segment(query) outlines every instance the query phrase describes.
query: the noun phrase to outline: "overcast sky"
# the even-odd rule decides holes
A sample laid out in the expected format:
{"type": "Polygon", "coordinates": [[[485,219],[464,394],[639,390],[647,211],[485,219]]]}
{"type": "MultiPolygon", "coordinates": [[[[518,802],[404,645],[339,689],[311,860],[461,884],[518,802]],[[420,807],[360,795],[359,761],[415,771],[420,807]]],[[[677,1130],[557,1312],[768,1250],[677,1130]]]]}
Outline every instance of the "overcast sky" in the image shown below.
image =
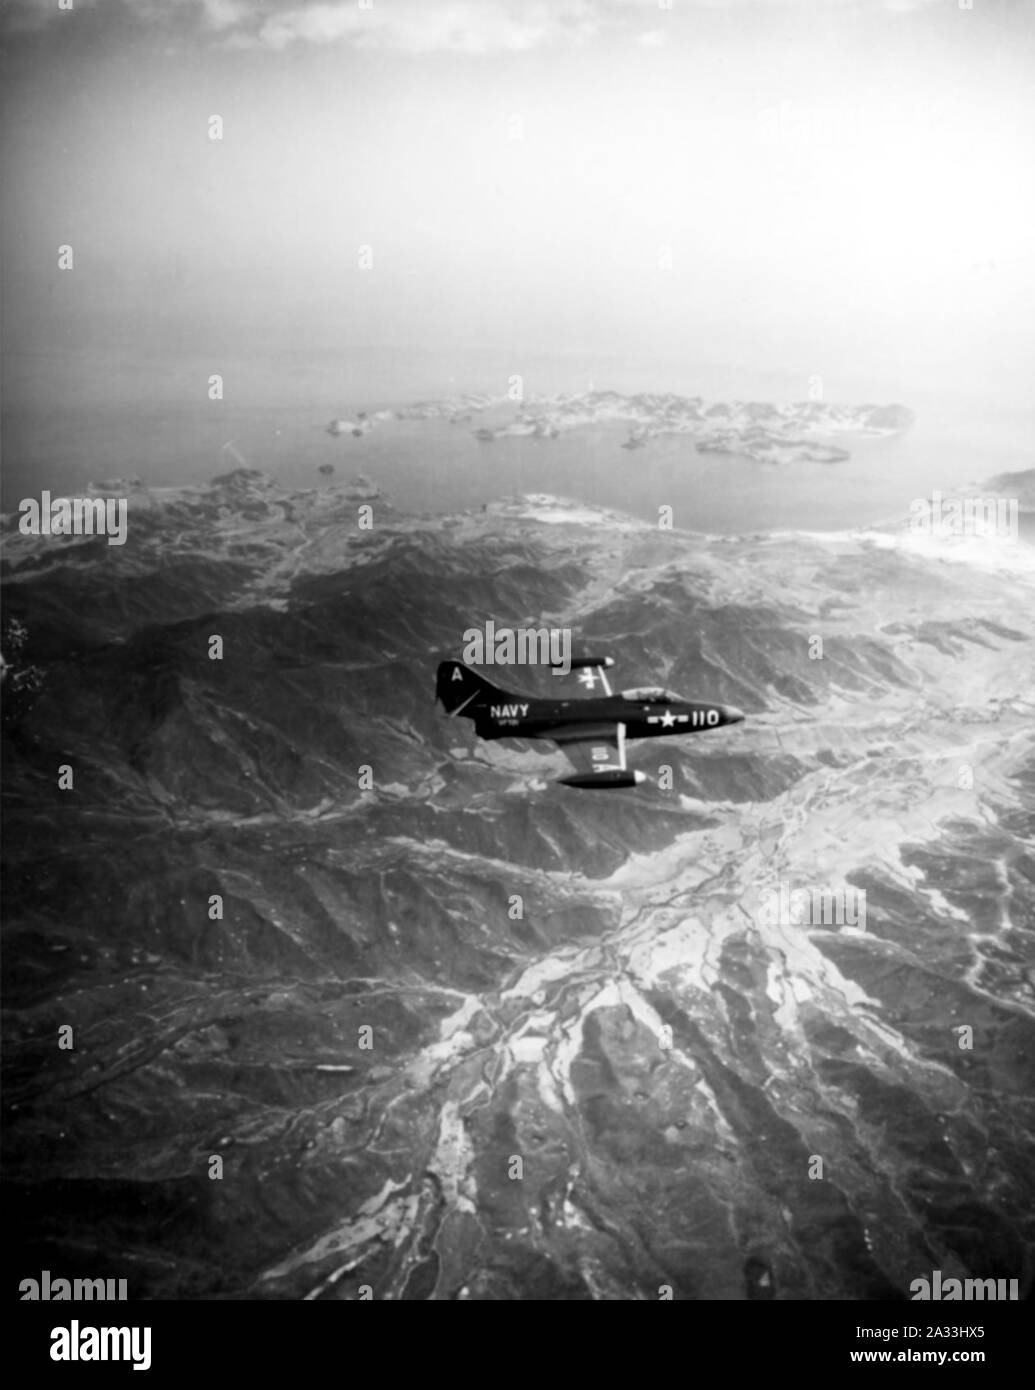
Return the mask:
{"type": "Polygon", "coordinates": [[[431,350],[445,340],[491,354],[599,350],[671,361],[712,351],[743,360],[798,353],[818,370],[843,358],[970,362],[1005,373],[1033,363],[1035,4],[975,0],[968,11],[953,0],[671,0],[333,0],[315,5],[263,0],[76,0],[70,12],[53,0],[5,0],[4,345],[7,353],[256,351],[402,344],[431,350]],[[57,271],[59,245],[74,247],[75,272],[57,271]],[[210,116],[222,117],[223,139],[209,139],[210,116]]]}

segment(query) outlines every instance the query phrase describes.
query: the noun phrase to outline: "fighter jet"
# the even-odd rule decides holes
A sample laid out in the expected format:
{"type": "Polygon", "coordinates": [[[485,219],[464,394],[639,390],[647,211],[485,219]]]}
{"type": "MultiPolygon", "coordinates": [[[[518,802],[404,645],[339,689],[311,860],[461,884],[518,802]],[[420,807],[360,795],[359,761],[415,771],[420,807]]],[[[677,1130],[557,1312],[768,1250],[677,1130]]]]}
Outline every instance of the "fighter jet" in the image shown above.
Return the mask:
{"type": "Polygon", "coordinates": [[[441,661],[437,670],[436,696],[450,716],[473,719],[476,733],[483,739],[513,738],[550,740],[559,746],[577,769],[575,774],[558,779],[565,785],[583,789],[613,789],[630,787],[645,781],[645,773],[626,767],[626,740],[703,732],[743,721],[745,715],[736,707],[691,700],[659,687],[634,688],[613,694],[605,671],[615,664],[611,657],[573,657],[570,664],[580,683],[595,693],[598,683],[603,693],[580,699],[546,699],[512,693],[499,688],[460,661],[441,661]]]}

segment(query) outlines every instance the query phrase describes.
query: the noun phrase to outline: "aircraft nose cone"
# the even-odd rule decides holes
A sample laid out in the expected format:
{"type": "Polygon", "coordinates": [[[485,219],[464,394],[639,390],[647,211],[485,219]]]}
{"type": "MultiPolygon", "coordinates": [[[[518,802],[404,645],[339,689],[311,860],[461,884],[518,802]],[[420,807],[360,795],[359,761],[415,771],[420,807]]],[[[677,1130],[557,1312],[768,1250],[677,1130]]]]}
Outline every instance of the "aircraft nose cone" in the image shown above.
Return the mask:
{"type": "Polygon", "coordinates": [[[745,718],[744,713],[737,707],[729,706],[725,708],[725,722],[730,724],[743,722],[745,718]]]}

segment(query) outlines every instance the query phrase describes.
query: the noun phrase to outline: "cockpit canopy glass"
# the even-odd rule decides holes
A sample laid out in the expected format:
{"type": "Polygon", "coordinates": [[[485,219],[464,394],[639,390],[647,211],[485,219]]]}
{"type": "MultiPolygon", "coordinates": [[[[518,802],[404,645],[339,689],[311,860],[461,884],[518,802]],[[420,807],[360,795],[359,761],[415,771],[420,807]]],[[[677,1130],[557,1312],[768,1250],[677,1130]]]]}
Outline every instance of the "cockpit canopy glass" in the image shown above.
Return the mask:
{"type": "Polygon", "coordinates": [[[630,700],[648,702],[659,704],[667,704],[684,702],[685,697],[675,692],[666,690],[660,687],[642,687],[622,691],[623,698],[630,700]]]}

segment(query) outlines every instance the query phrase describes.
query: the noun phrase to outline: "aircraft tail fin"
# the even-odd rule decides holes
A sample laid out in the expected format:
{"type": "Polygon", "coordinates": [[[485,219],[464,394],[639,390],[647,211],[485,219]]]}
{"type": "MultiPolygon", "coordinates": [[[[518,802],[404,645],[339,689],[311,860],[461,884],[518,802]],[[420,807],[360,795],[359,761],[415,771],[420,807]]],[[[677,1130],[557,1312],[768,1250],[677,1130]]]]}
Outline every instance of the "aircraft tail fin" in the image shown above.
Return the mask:
{"type": "Polygon", "coordinates": [[[443,661],[438,665],[436,688],[436,697],[451,716],[461,715],[473,718],[480,707],[484,706],[491,699],[506,698],[506,693],[460,661],[443,661]]]}

